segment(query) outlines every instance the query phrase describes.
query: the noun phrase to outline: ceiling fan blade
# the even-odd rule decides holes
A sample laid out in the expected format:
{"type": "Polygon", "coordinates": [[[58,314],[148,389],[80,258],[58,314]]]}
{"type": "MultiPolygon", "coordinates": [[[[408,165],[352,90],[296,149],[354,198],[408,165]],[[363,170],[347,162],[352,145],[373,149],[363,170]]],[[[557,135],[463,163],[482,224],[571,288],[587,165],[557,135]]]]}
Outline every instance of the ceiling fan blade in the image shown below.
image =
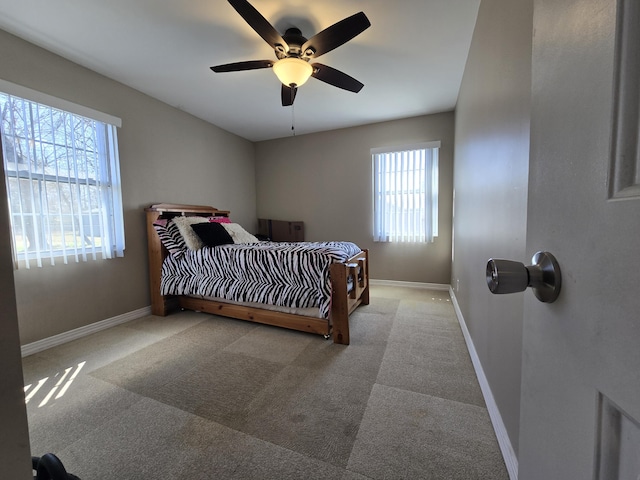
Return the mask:
{"type": "Polygon", "coordinates": [[[331,26],[323,30],[305,42],[300,51],[306,56],[312,58],[322,55],[342,45],[364,31],[371,25],[369,20],[363,12],[359,12],[338,22],[331,26]],[[311,49],[312,53],[306,53],[311,49]]]}
{"type": "Polygon", "coordinates": [[[364,84],[363,84],[354,78],[340,71],[328,66],[318,63],[312,64],[313,70],[312,76],[317,79],[334,86],[340,88],[357,93],[363,88],[364,84]]]}
{"type": "Polygon", "coordinates": [[[209,67],[216,73],[231,72],[249,70],[259,69],[266,68],[270,68],[273,66],[274,62],[270,60],[256,60],[250,61],[237,62],[221,65],[209,67]]]}
{"type": "Polygon", "coordinates": [[[289,106],[293,105],[295,97],[297,92],[297,88],[292,88],[282,84],[281,92],[282,106],[289,106]]]}
{"type": "Polygon", "coordinates": [[[273,48],[276,49],[278,45],[281,45],[285,54],[288,50],[288,46],[282,37],[274,27],[246,0],[228,0],[231,5],[254,30],[273,48]]]}

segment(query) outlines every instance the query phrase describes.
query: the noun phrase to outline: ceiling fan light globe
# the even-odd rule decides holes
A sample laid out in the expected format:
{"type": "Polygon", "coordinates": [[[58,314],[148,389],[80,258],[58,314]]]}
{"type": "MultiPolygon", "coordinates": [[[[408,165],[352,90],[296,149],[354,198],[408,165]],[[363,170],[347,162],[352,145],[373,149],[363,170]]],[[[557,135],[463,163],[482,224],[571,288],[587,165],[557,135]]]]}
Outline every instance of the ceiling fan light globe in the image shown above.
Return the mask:
{"type": "Polygon", "coordinates": [[[301,59],[293,57],[284,58],[276,62],[272,67],[274,72],[280,81],[285,85],[298,87],[302,85],[306,82],[313,72],[312,66],[307,62],[301,59]]]}

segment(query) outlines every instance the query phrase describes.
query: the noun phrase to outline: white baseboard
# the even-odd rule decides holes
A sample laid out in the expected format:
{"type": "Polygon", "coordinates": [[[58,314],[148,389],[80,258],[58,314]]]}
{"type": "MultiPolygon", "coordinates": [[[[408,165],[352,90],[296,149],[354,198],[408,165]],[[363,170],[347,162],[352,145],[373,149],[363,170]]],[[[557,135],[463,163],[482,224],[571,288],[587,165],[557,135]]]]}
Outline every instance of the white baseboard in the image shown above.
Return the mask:
{"type": "Polygon", "coordinates": [[[39,352],[71,341],[102,330],[151,314],[151,307],[147,306],[137,310],[103,320],[34,342],[21,346],[22,358],[39,352]]]}
{"type": "Polygon", "coordinates": [[[390,280],[370,279],[369,281],[370,285],[375,286],[389,286],[402,287],[415,288],[435,290],[446,291],[450,291],[450,285],[446,284],[427,283],[417,282],[400,281],[390,280]]]}
{"type": "Polygon", "coordinates": [[[494,398],[487,379],[484,373],[482,366],[465,321],[453,290],[450,286],[449,291],[456,314],[473,364],[488,411],[506,466],[509,476],[511,480],[517,480],[518,476],[518,460],[513,448],[505,426],[494,398]]]}

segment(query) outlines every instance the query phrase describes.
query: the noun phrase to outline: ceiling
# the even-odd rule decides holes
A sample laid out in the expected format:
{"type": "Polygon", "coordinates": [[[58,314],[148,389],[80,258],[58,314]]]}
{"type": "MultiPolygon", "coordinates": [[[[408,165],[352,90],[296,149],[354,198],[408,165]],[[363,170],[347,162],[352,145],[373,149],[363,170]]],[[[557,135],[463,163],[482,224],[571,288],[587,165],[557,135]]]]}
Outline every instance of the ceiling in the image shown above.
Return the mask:
{"type": "Polygon", "coordinates": [[[0,28],[53,52],[249,140],[259,141],[292,135],[292,124],[297,135],[451,110],[455,107],[480,0],[306,0],[250,0],[251,4],[281,33],[291,26],[298,27],[306,38],[353,14],[363,10],[373,25],[360,35],[336,49],[321,56],[317,61],[342,71],[364,83],[364,88],[357,94],[337,88],[312,78],[298,90],[293,108],[281,106],[280,83],[270,69],[214,74],[209,66],[248,60],[276,59],[273,50],[243,19],[226,0],[0,0],[0,28]]]}

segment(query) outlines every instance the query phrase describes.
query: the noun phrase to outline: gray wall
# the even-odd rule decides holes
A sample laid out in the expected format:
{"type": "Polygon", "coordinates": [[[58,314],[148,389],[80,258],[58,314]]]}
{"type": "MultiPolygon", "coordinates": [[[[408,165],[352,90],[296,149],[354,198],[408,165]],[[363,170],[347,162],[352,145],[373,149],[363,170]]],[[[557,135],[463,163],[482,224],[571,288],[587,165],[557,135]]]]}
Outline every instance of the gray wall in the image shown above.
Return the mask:
{"type": "Polygon", "coordinates": [[[348,240],[370,250],[370,274],[375,279],[449,284],[451,267],[451,235],[454,114],[446,113],[431,115],[261,142],[256,144],[257,217],[305,222],[305,239],[311,241],[348,240]],[[440,154],[439,237],[431,244],[374,243],[372,239],[372,181],[371,148],[402,145],[440,139],[442,143],[440,154]]]}
{"type": "Polygon", "coordinates": [[[21,342],[24,344],[145,307],[149,305],[146,239],[143,208],[153,203],[164,202],[212,205],[216,207],[231,210],[233,220],[254,229],[257,225],[255,190],[254,145],[249,142],[125,86],[86,69],[0,30],[0,78],[122,118],[122,127],[118,132],[123,194],[126,244],[125,258],[14,271],[21,342]]]}
{"type": "Polygon", "coordinates": [[[493,296],[486,286],[485,269],[488,258],[504,258],[527,262],[525,257],[528,178],[531,68],[532,0],[482,0],[456,110],[454,185],[455,196],[454,247],[452,282],[455,294],[514,449],[518,453],[523,311],[523,294],[493,296]]]}

